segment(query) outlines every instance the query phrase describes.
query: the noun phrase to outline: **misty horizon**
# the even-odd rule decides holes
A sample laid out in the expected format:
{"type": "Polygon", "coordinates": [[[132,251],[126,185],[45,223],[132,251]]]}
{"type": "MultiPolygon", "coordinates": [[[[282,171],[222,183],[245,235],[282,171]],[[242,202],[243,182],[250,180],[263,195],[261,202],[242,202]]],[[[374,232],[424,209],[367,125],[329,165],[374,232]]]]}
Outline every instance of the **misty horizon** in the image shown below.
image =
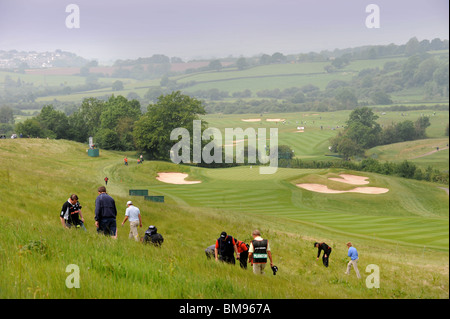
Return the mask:
{"type": "MultiPolygon", "coordinates": [[[[409,39],[401,43],[391,43],[372,45],[374,44],[368,44],[359,46],[328,49],[324,49],[319,51],[313,51],[295,52],[287,53],[282,50],[279,50],[275,52],[262,52],[247,56],[241,54],[237,55],[219,56],[200,56],[182,60],[182,63],[199,61],[208,61],[216,59],[220,60],[227,59],[237,59],[241,57],[248,58],[258,58],[265,54],[270,55],[276,53],[280,53],[286,56],[290,56],[310,53],[321,54],[326,52],[331,54],[333,51],[346,50],[355,50],[355,49],[373,46],[382,46],[393,45],[400,46],[405,45],[411,39],[409,39]]],[[[171,56],[162,52],[153,53],[148,56],[124,57],[119,57],[115,59],[103,60],[96,58],[90,58],[79,55],[75,52],[70,51],[59,48],[51,50],[40,51],[34,50],[18,50],[13,48],[8,50],[4,50],[0,49],[0,52],[9,52],[14,51],[28,53],[36,53],[40,54],[47,53],[52,53],[60,51],[76,55],[81,58],[92,61],[96,61],[105,66],[113,64],[118,61],[136,60],[141,58],[144,59],[159,55],[165,56],[169,58],[180,58],[176,56],[171,56]]],[[[419,41],[430,41],[434,39],[417,39],[419,41]]],[[[439,39],[443,41],[449,41],[449,39],[439,39]]],[[[173,63],[181,63],[181,62],[170,62],[173,63]]]]}
{"type": "Polygon", "coordinates": [[[119,59],[123,60],[162,54],[171,57],[180,57],[183,61],[244,56],[249,57],[279,52],[285,55],[327,51],[373,45],[404,44],[414,36],[419,40],[448,39],[448,2],[439,0],[391,1],[383,0],[366,3],[356,0],[338,1],[328,1],[317,3],[296,0],[222,1],[193,0],[188,2],[179,0],[145,1],[132,0],[125,3],[98,0],[93,3],[86,0],[73,1],[79,7],[79,28],[68,28],[65,21],[70,14],[65,8],[70,4],[52,0],[24,1],[0,2],[0,50],[36,51],[40,52],[60,50],[74,53],[86,59],[98,61],[103,64],[111,63],[119,59]],[[369,14],[365,8],[372,2],[379,6],[379,28],[368,28],[365,22],[369,14]]]}

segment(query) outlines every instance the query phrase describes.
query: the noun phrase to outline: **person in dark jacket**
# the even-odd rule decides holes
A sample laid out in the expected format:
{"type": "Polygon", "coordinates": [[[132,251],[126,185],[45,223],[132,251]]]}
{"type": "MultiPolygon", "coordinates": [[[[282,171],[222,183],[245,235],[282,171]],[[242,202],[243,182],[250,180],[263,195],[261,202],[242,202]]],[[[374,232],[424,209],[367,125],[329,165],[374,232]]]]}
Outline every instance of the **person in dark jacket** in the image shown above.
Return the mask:
{"type": "Polygon", "coordinates": [[[323,242],[321,243],[315,242],[314,247],[318,248],[318,253],[316,261],[317,260],[318,260],[320,256],[322,249],[323,251],[323,258],[322,256],[323,265],[326,267],[328,267],[329,261],[329,255],[331,254],[332,248],[327,245],[327,244],[323,242]]]}
{"type": "Polygon", "coordinates": [[[236,257],[239,259],[240,255],[237,249],[236,243],[233,237],[229,235],[228,236],[226,232],[222,232],[219,238],[217,239],[215,247],[215,260],[218,261],[218,260],[235,265],[235,260],[234,253],[236,253],[236,257]]]}
{"type": "Polygon", "coordinates": [[[68,200],[63,204],[60,215],[60,219],[62,224],[65,228],[71,228],[73,225],[77,228],[81,228],[86,231],[84,224],[84,219],[81,210],[82,207],[78,200],[78,196],[76,194],[72,194],[68,200]]]}
{"type": "Polygon", "coordinates": [[[97,233],[102,233],[108,236],[112,236],[113,238],[117,238],[117,226],[116,221],[117,211],[114,199],[106,193],[106,187],[100,186],[98,189],[98,195],[95,202],[95,224],[97,228],[97,233]]]}

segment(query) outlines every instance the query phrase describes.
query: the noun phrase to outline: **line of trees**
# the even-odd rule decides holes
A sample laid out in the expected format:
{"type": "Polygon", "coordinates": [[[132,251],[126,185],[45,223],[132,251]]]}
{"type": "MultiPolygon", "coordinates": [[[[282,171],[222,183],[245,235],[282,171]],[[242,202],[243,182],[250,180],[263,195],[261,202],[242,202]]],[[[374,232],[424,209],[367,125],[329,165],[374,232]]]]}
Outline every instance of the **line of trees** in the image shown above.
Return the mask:
{"type": "MultiPolygon", "coordinates": [[[[143,115],[139,101],[135,100],[129,100],[122,96],[112,96],[106,101],[95,98],[85,98],[78,110],[68,116],[62,111],[55,109],[53,105],[45,105],[37,116],[16,124],[16,132],[26,137],[65,139],[86,143],[90,136],[94,137],[95,144],[104,149],[125,151],[136,150],[146,152],[149,159],[169,159],[169,149],[175,143],[169,140],[171,130],[177,127],[192,128],[193,120],[197,120],[201,114],[205,114],[204,105],[198,100],[177,91],[166,95],[161,95],[156,103],[148,106],[147,111],[143,115]]],[[[207,123],[202,121],[203,126],[207,123]]],[[[2,111],[0,115],[7,112],[2,111]]]]}
{"type": "Polygon", "coordinates": [[[106,149],[123,150],[134,149],[134,143],[132,135],[133,125],[141,114],[139,101],[133,100],[129,101],[121,96],[111,96],[108,101],[105,101],[94,98],[88,98],[83,101],[78,111],[68,116],[62,111],[55,109],[53,105],[45,105],[37,116],[20,123],[16,124],[16,132],[26,137],[37,137],[44,138],[67,139],[85,143],[89,136],[93,136],[99,145],[106,149]]]}

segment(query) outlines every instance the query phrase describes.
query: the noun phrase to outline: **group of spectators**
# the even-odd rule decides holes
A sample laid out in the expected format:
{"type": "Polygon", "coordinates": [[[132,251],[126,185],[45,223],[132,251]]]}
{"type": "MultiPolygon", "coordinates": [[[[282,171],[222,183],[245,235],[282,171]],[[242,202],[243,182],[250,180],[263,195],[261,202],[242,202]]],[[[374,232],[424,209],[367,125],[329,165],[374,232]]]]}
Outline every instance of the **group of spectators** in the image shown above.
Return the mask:
{"type": "MultiPolygon", "coordinates": [[[[116,221],[117,215],[117,210],[115,201],[106,191],[105,185],[98,188],[98,195],[95,201],[95,224],[98,233],[117,238],[117,225],[116,221]]],[[[60,219],[63,227],[68,228],[76,227],[87,231],[84,222],[84,218],[81,211],[82,205],[79,203],[77,194],[72,194],[67,201],[63,204],[60,215],[60,219]]],[[[121,225],[123,226],[127,220],[130,222],[130,228],[129,237],[137,241],[141,241],[138,231],[138,227],[142,227],[142,220],[139,208],[133,205],[132,201],[128,201],[126,205],[125,217],[121,225]]],[[[162,235],[157,232],[157,228],[152,224],[146,231],[142,240],[145,243],[150,242],[160,246],[163,241],[162,235]]],[[[106,177],[104,182],[107,182],[106,177]]]]}
{"type": "Polygon", "coordinates": [[[205,251],[207,257],[210,258],[214,255],[215,261],[221,261],[226,263],[235,264],[237,258],[239,261],[241,268],[247,269],[247,264],[250,263],[255,274],[264,274],[264,270],[268,259],[270,260],[270,266],[275,276],[278,267],[274,266],[271,252],[268,240],[261,237],[261,232],[255,229],[252,233],[253,240],[248,244],[241,241],[226,233],[225,231],[221,233],[215,244],[208,247],[205,251]],[[236,258],[234,256],[236,253],[236,258]]]}
{"type": "MultiPolygon", "coordinates": [[[[216,261],[220,261],[234,265],[237,258],[242,269],[247,269],[247,264],[250,263],[255,274],[263,274],[269,259],[274,276],[278,270],[278,266],[274,266],[269,240],[261,237],[261,232],[256,229],[252,232],[253,240],[248,244],[235,238],[224,231],[221,233],[215,244],[208,247],[205,251],[208,258],[214,257],[216,261]]],[[[117,212],[115,201],[111,196],[107,194],[105,185],[98,188],[98,195],[95,202],[95,224],[98,233],[117,238],[117,226],[116,222],[117,212]]],[[[63,227],[68,228],[74,227],[82,229],[86,231],[84,224],[84,218],[81,211],[82,205],[79,203],[77,194],[72,194],[67,201],[63,204],[60,215],[60,219],[63,227]]],[[[123,226],[127,220],[130,222],[130,230],[129,237],[140,242],[138,227],[142,227],[142,220],[139,208],[133,205],[132,201],[128,201],[124,219],[121,225],[123,226]]],[[[359,258],[357,250],[353,247],[351,242],[347,242],[349,260],[345,274],[350,274],[351,267],[353,267],[358,278],[361,278],[357,265],[359,258]]],[[[156,227],[151,225],[142,239],[143,243],[151,242],[159,247],[163,241],[162,235],[158,234],[156,227]]],[[[324,242],[315,242],[314,247],[318,248],[317,260],[319,259],[322,251],[323,251],[322,261],[324,266],[328,268],[329,262],[329,257],[333,249],[324,242]]]]}
{"type": "MultiPolygon", "coordinates": [[[[220,261],[234,265],[237,258],[242,269],[247,269],[247,263],[250,263],[255,274],[264,274],[264,270],[268,259],[270,260],[270,267],[275,275],[279,268],[273,264],[273,259],[268,239],[262,239],[260,230],[253,230],[252,235],[253,239],[250,243],[250,245],[243,242],[226,233],[225,231],[221,233],[215,244],[208,247],[205,251],[207,258],[214,256],[216,261],[220,261]]],[[[352,267],[354,268],[357,278],[361,278],[357,265],[359,259],[358,252],[351,242],[347,242],[349,262],[345,274],[349,274],[352,267]]],[[[318,248],[317,261],[323,250],[322,260],[325,267],[329,267],[329,257],[333,249],[324,242],[315,242],[313,247],[318,248]]]]}

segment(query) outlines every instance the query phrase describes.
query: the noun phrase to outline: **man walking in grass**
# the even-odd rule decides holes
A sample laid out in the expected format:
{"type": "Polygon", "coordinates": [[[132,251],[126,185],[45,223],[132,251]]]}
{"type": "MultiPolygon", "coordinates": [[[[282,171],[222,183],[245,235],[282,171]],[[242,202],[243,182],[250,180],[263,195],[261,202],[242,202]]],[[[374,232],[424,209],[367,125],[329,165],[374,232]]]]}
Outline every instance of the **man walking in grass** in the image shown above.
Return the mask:
{"type": "Polygon", "coordinates": [[[353,247],[351,242],[349,242],[347,243],[348,251],[348,257],[352,258],[351,259],[348,264],[347,267],[345,274],[349,275],[351,273],[350,272],[352,265],[356,273],[358,279],[362,278],[361,277],[357,266],[357,263],[359,259],[357,250],[353,247]]]}
{"type": "Polygon", "coordinates": [[[108,236],[112,236],[113,238],[117,238],[117,228],[116,221],[117,211],[114,199],[106,193],[106,187],[101,185],[98,189],[98,195],[95,202],[95,224],[97,228],[97,232],[108,236]]]}
{"type": "Polygon", "coordinates": [[[259,230],[255,230],[251,233],[254,239],[251,243],[249,249],[249,256],[248,258],[253,268],[253,272],[256,274],[264,274],[264,269],[266,265],[268,256],[270,260],[270,266],[273,267],[273,263],[272,256],[270,249],[269,243],[267,239],[263,239],[259,230]]]}
{"type": "Polygon", "coordinates": [[[126,221],[129,220],[130,224],[130,229],[129,238],[133,238],[136,240],[134,241],[139,241],[138,226],[142,228],[142,221],[139,208],[133,205],[132,201],[128,201],[127,204],[127,208],[125,213],[125,217],[122,223],[122,227],[126,221]]]}

